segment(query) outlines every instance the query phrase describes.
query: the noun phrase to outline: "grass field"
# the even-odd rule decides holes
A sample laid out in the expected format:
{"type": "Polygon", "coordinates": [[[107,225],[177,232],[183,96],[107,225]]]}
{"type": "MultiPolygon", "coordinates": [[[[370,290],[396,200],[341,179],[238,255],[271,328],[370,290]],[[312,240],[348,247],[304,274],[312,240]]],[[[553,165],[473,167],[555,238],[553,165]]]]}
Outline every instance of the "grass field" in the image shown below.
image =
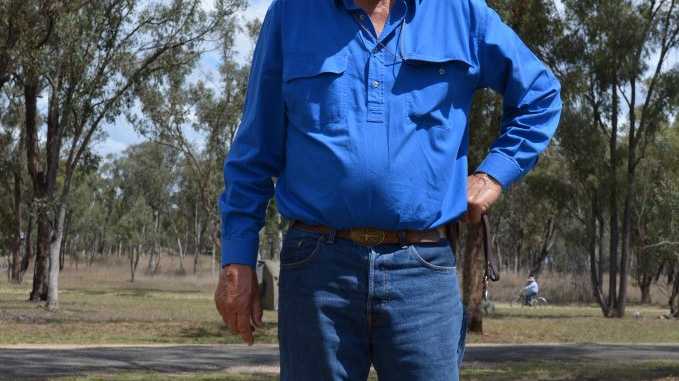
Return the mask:
{"type": "MultiPolygon", "coordinates": [[[[225,329],[215,310],[212,298],[213,283],[209,274],[181,277],[159,276],[153,278],[140,276],[136,283],[127,282],[127,273],[109,270],[69,270],[62,276],[61,310],[51,314],[41,306],[25,302],[30,288],[28,282],[21,286],[11,285],[4,280],[0,282],[0,344],[106,344],[191,343],[200,344],[231,343],[240,341],[225,329]]],[[[469,342],[498,343],[679,343],[679,328],[676,321],[657,319],[667,311],[660,307],[630,306],[628,317],[624,319],[605,319],[596,306],[552,306],[541,308],[524,308],[516,305],[498,304],[495,314],[484,320],[485,335],[472,335],[469,342]],[[639,312],[639,319],[634,318],[634,312],[639,312]]],[[[276,342],[276,315],[269,310],[265,314],[266,328],[257,332],[256,340],[261,343],[276,342]]]]}
{"type": "MultiPolygon", "coordinates": [[[[240,341],[224,328],[214,308],[212,297],[214,283],[209,273],[179,277],[165,275],[150,277],[139,275],[136,283],[130,283],[125,268],[82,268],[77,272],[69,268],[61,277],[60,310],[52,314],[40,306],[26,302],[30,287],[29,281],[20,286],[8,284],[6,280],[0,281],[0,345],[29,344],[153,344],[158,343],[191,344],[235,343],[240,341]]],[[[646,306],[630,305],[625,319],[604,319],[596,305],[551,306],[542,308],[527,308],[500,302],[495,313],[484,320],[485,335],[470,335],[468,342],[473,343],[679,343],[679,322],[657,319],[668,311],[660,306],[646,306]]],[[[679,380],[679,364],[660,361],[651,362],[612,363],[604,362],[579,363],[536,362],[532,361],[492,364],[467,363],[462,374],[464,380],[494,381],[513,380],[679,380]]],[[[189,380],[266,381],[278,379],[276,374],[228,374],[224,373],[158,374],[132,372],[112,375],[96,374],[85,377],[58,378],[54,380],[189,380]]],[[[256,333],[256,342],[263,343],[276,343],[276,314],[268,310],[265,314],[266,327],[256,333]]]]}

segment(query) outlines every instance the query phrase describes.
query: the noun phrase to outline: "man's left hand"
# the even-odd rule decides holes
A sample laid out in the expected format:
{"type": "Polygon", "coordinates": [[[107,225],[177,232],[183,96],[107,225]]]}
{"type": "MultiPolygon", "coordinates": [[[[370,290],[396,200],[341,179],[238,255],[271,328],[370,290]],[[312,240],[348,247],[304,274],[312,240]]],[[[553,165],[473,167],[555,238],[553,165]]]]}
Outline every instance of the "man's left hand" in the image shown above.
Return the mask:
{"type": "Polygon", "coordinates": [[[502,187],[497,181],[485,173],[476,173],[468,177],[467,197],[468,203],[468,210],[462,220],[463,223],[470,223],[479,224],[483,215],[488,211],[492,204],[498,200],[502,192],[502,187]]]}

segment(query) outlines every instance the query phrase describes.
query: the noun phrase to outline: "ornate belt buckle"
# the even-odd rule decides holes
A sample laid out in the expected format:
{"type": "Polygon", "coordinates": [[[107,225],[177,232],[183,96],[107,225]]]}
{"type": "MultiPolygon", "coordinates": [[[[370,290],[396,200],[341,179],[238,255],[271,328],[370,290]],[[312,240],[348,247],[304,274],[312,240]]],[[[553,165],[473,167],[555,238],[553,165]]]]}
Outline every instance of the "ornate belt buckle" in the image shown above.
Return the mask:
{"type": "Polygon", "coordinates": [[[365,228],[361,228],[359,229],[351,229],[350,234],[350,238],[354,241],[365,246],[375,246],[381,244],[385,239],[386,235],[384,231],[375,229],[365,228]]]}

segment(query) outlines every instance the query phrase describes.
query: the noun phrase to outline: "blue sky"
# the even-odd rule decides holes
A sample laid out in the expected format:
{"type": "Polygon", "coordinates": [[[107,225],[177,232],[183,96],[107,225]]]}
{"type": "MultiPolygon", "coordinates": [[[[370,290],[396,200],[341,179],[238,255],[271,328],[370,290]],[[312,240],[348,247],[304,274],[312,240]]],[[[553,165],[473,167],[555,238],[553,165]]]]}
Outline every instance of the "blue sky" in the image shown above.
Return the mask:
{"type": "MultiPolygon", "coordinates": [[[[123,118],[119,118],[118,122],[113,126],[106,128],[106,138],[94,145],[94,151],[101,155],[114,154],[121,153],[128,145],[139,143],[143,140],[123,118]]],[[[213,53],[207,53],[202,58],[200,63],[193,76],[194,80],[202,79],[209,83],[211,78],[217,80],[218,75],[217,70],[221,60],[217,54],[213,53]]],[[[262,20],[272,0],[250,0],[250,4],[246,10],[242,12],[240,16],[243,22],[258,18],[262,20]]],[[[236,38],[235,44],[241,60],[245,60],[252,47],[252,43],[243,33],[236,38]]],[[[212,6],[214,0],[204,0],[204,4],[208,7],[212,6]]],[[[199,140],[200,136],[194,135],[193,138],[199,140]]]]}

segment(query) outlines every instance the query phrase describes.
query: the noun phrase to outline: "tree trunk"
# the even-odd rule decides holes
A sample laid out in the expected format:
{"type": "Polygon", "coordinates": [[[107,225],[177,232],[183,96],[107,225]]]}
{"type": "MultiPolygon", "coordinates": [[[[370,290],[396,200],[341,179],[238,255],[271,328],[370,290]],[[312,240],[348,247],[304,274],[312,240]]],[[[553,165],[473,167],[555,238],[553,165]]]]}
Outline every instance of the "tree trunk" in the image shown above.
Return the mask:
{"type": "Polygon", "coordinates": [[[55,231],[52,234],[52,239],[49,245],[49,277],[47,301],[47,308],[51,311],[56,311],[58,308],[58,288],[60,265],[60,254],[63,237],[66,211],[66,206],[62,204],[58,207],[58,212],[55,231]]]}
{"type": "Polygon", "coordinates": [[[24,86],[24,102],[26,145],[26,162],[33,185],[33,198],[37,213],[37,246],[32,290],[28,299],[33,302],[45,301],[47,297],[47,279],[49,232],[47,217],[44,203],[46,202],[47,184],[44,174],[38,167],[38,150],[36,146],[38,141],[37,122],[37,100],[39,88],[39,81],[36,72],[27,71],[24,86]]]}
{"type": "Polygon", "coordinates": [[[612,104],[611,108],[612,124],[612,129],[609,142],[610,157],[609,176],[609,193],[610,236],[609,259],[609,282],[608,311],[614,311],[617,307],[617,297],[618,259],[619,230],[618,205],[617,199],[618,195],[617,175],[616,173],[618,165],[617,152],[618,122],[618,97],[617,82],[615,81],[611,84],[612,96],[612,104]]]}
{"type": "Polygon", "coordinates": [[[670,313],[671,317],[679,319],[679,262],[675,267],[672,285],[672,291],[669,300],[670,309],[670,313]]]}
{"type": "MultiPolygon", "coordinates": [[[[627,287],[627,278],[628,260],[631,249],[631,235],[633,199],[635,194],[636,142],[636,111],[633,106],[628,114],[629,118],[629,122],[627,158],[627,177],[623,216],[622,243],[620,275],[620,286],[616,310],[616,317],[622,318],[625,314],[627,287]]],[[[630,102],[634,106],[636,99],[636,82],[634,76],[630,82],[630,102]]]]}
{"type": "Polygon", "coordinates": [[[131,274],[131,278],[130,282],[133,283],[135,282],[135,276],[141,255],[142,248],[139,244],[137,248],[133,247],[129,255],[130,270],[131,274]]]}
{"type": "Polygon", "coordinates": [[[38,213],[37,232],[37,248],[34,269],[33,285],[29,300],[33,302],[47,301],[48,276],[49,268],[49,228],[47,218],[47,216],[41,216],[43,212],[38,213]]]}
{"type": "MultiPolygon", "coordinates": [[[[590,271],[593,295],[600,307],[604,316],[608,316],[610,312],[610,308],[604,296],[602,288],[601,267],[602,261],[597,262],[596,254],[601,238],[596,232],[602,233],[601,229],[597,229],[598,221],[598,208],[596,199],[596,195],[592,195],[592,206],[591,213],[588,224],[590,266],[590,271]]],[[[603,256],[603,252],[599,251],[600,260],[603,256]]]]}
{"type": "Polygon", "coordinates": [[[213,280],[216,276],[216,269],[215,267],[216,261],[219,261],[221,268],[221,246],[220,233],[219,222],[212,221],[211,226],[212,249],[211,254],[211,273],[213,280]]]}
{"type": "Polygon", "coordinates": [[[14,225],[15,223],[14,238],[12,248],[12,253],[11,268],[9,272],[10,276],[10,280],[14,283],[20,283],[22,278],[21,273],[21,259],[20,261],[22,242],[22,218],[23,214],[22,205],[22,186],[21,167],[16,167],[14,173],[14,204],[15,218],[14,225]]]}
{"type": "Polygon", "coordinates": [[[651,292],[651,282],[646,282],[644,279],[644,282],[640,282],[639,286],[641,294],[641,304],[650,304],[652,303],[651,292]]]}
{"type": "Polygon", "coordinates": [[[70,215],[66,218],[62,228],[62,233],[61,244],[59,250],[59,270],[60,272],[64,270],[65,262],[65,254],[67,251],[67,246],[70,247],[69,243],[68,234],[69,227],[70,223],[70,215]]]}
{"type": "Polygon", "coordinates": [[[154,212],[155,219],[154,224],[153,245],[153,249],[151,253],[147,267],[147,273],[150,275],[155,275],[158,270],[159,263],[160,259],[159,240],[159,215],[160,215],[159,211],[154,212]]]}
{"type": "Polygon", "coordinates": [[[203,229],[201,225],[200,220],[198,216],[198,201],[194,205],[194,232],[195,236],[194,241],[194,249],[193,270],[193,274],[196,274],[198,270],[199,258],[199,254],[202,247],[202,235],[203,229]]]}
{"type": "Polygon", "coordinates": [[[33,248],[32,239],[33,219],[32,214],[29,213],[28,217],[28,221],[24,236],[25,237],[24,248],[24,254],[21,261],[21,265],[19,277],[18,282],[22,283],[24,274],[28,271],[33,260],[33,248]]]}
{"type": "Polygon", "coordinates": [[[462,299],[466,310],[469,327],[469,331],[481,334],[483,333],[483,321],[482,317],[481,306],[483,295],[483,237],[481,224],[476,225],[466,224],[466,236],[464,248],[463,259],[462,299]]]}
{"type": "Polygon", "coordinates": [[[177,273],[180,275],[184,275],[186,272],[183,264],[184,252],[182,244],[177,231],[177,237],[178,257],[178,262],[177,273]]]}
{"type": "Polygon", "coordinates": [[[93,264],[99,245],[99,237],[97,234],[97,238],[96,238],[94,247],[90,248],[89,252],[88,263],[88,267],[91,267],[93,264]]]}
{"type": "Polygon", "coordinates": [[[537,279],[542,271],[545,260],[549,254],[555,242],[556,230],[555,218],[553,217],[548,219],[546,226],[543,240],[540,251],[534,260],[531,272],[537,279]]]}
{"type": "Polygon", "coordinates": [[[598,274],[598,283],[601,287],[603,284],[603,280],[605,263],[605,221],[600,211],[597,207],[597,215],[596,220],[598,224],[598,233],[597,231],[598,239],[598,259],[599,263],[598,274]]]}

